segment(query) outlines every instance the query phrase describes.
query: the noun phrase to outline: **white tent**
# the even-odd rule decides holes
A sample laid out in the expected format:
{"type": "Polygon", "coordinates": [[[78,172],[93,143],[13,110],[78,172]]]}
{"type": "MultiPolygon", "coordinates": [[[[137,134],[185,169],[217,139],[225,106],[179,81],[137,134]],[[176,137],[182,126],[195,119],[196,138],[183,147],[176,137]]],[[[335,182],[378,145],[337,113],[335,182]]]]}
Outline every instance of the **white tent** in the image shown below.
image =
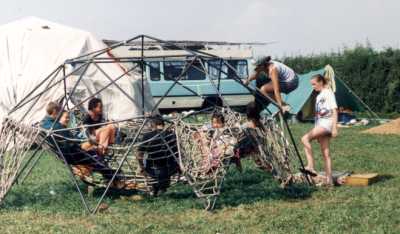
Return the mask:
{"type": "MultiPolygon", "coordinates": [[[[95,38],[91,33],[33,17],[29,17],[0,26],[0,119],[4,118],[14,106],[18,103],[49,75],[53,71],[68,59],[75,58],[107,47],[102,41],[95,38]]],[[[142,83],[140,74],[131,72],[115,82],[134,100],[130,99],[114,85],[108,87],[98,95],[103,101],[108,119],[123,119],[137,116],[142,114],[142,83]]],[[[104,73],[113,79],[126,73],[121,64],[116,63],[98,64],[101,69],[93,65],[89,65],[78,87],[76,93],[80,95],[77,99],[82,99],[111,83],[104,73]]],[[[45,107],[48,102],[60,98],[64,93],[64,88],[71,89],[78,78],[80,74],[76,74],[67,79],[66,83],[61,82],[44,93],[37,102],[32,102],[25,105],[13,114],[13,118],[19,119],[28,113],[22,122],[31,123],[40,121],[45,115],[45,107]]],[[[145,111],[151,110],[154,104],[147,82],[145,80],[144,93],[145,111]]],[[[74,66],[64,66],[66,75],[73,70],[74,66]]],[[[47,88],[43,85],[34,91],[38,94],[47,88]]],[[[105,53],[98,57],[113,58],[109,53],[105,53]]],[[[64,76],[61,71],[58,80],[64,76]]]]}

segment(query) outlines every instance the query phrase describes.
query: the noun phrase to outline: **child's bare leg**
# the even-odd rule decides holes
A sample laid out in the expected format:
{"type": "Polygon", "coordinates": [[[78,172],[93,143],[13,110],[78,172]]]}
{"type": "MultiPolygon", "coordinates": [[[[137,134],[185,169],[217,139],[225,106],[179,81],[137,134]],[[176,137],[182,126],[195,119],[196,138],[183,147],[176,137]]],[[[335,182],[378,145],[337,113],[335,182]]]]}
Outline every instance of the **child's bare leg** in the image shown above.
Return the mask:
{"type": "Polygon", "coordinates": [[[306,155],[307,160],[307,164],[306,168],[310,170],[315,170],[314,165],[314,159],[312,150],[311,141],[320,137],[326,135],[326,130],[321,127],[317,127],[319,126],[315,127],[310,131],[303,136],[301,140],[304,146],[304,150],[306,155]]]}
{"type": "Polygon", "coordinates": [[[105,153],[110,143],[110,138],[112,133],[113,134],[114,133],[112,129],[107,126],[102,128],[101,128],[96,131],[96,140],[97,140],[99,145],[102,147],[101,152],[103,154],[105,153]]]}
{"type": "Polygon", "coordinates": [[[304,135],[301,140],[303,144],[306,157],[307,161],[307,165],[306,168],[312,170],[314,170],[314,161],[312,149],[311,142],[309,135],[309,133],[308,133],[304,135]]]}
{"type": "Polygon", "coordinates": [[[330,137],[328,136],[324,136],[319,138],[320,146],[321,146],[321,150],[325,163],[325,170],[327,182],[325,183],[330,184],[333,182],[332,179],[332,165],[329,148],[330,141],[330,137]]]}
{"type": "Polygon", "coordinates": [[[108,129],[102,129],[99,133],[99,144],[105,147],[106,148],[108,147],[110,136],[108,129]]]}
{"type": "Polygon", "coordinates": [[[109,141],[110,144],[114,144],[115,142],[116,133],[116,129],[114,125],[110,124],[111,125],[107,125],[107,127],[109,130],[109,135],[110,133],[109,138],[110,136],[109,141]]]}

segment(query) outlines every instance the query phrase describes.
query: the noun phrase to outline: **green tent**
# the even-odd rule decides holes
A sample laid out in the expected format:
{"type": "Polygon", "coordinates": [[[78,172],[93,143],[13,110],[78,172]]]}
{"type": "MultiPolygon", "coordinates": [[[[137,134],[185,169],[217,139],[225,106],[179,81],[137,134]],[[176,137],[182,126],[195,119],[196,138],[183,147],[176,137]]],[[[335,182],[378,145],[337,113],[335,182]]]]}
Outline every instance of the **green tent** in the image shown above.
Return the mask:
{"type": "MultiPolygon", "coordinates": [[[[290,113],[294,115],[300,114],[302,117],[304,119],[312,117],[314,113],[314,107],[315,99],[316,95],[310,83],[311,79],[314,75],[319,74],[324,75],[326,69],[319,69],[321,70],[312,71],[306,74],[299,75],[299,87],[288,95],[282,94],[282,98],[284,102],[288,104],[291,108],[290,113]]],[[[335,94],[338,106],[357,112],[362,111],[366,111],[368,108],[341,79],[335,77],[336,90],[335,94]]],[[[266,108],[272,113],[277,112],[277,108],[271,104],[266,108]]]]}

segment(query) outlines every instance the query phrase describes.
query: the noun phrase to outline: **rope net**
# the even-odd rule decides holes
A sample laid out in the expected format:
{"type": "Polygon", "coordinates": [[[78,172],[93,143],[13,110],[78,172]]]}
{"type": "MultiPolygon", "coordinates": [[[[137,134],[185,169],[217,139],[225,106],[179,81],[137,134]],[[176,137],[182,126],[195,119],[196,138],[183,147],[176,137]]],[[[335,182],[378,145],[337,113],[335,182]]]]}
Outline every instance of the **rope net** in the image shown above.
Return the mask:
{"type": "MultiPolygon", "coordinates": [[[[150,193],[158,190],[160,186],[164,189],[169,186],[171,182],[171,176],[175,176],[172,181],[177,181],[179,169],[175,159],[178,155],[176,143],[175,132],[172,130],[173,124],[171,123],[163,129],[156,130],[152,128],[146,118],[138,118],[112,124],[108,122],[102,123],[99,128],[110,126],[117,128],[117,137],[116,142],[109,146],[104,154],[100,154],[95,144],[88,139],[73,139],[64,137],[66,132],[73,132],[69,129],[59,130],[50,132],[45,136],[46,148],[55,154],[62,161],[67,165],[70,166],[73,173],[77,178],[90,185],[100,188],[105,188],[115,174],[115,179],[111,186],[112,188],[128,190],[134,189],[150,193]],[[85,144],[93,144],[90,148],[84,147],[85,144]],[[156,174],[162,171],[162,175],[156,174]]],[[[81,129],[86,129],[92,127],[89,125],[79,125],[81,129]]],[[[79,134],[78,129],[74,129],[77,133],[71,133],[75,135],[79,134]]]]}
{"type": "Polygon", "coordinates": [[[8,192],[11,188],[17,176],[21,166],[26,158],[31,154],[31,148],[37,137],[39,133],[37,129],[21,124],[10,119],[6,119],[1,125],[0,140],[0,203],[2,202],[8,192]]]}
{"type": "Polygon", "coordinates": [[[249,154],[254,160],[258,167],[264,170],[271,172],[274,178],[278,180],[281,184],[281,187],[285,187],[293,181],[293,173],[297,171],[298,164],[296,159],[296,155],[292,143],[291,145],[285,136],[285,132],[274,118],[265,117],[262,122],[264,128],[246,129],[245,133],[246,137],[250,138],[253,143],[255,143],[255,150],[249,153],[249,154]]]}
{"type": "Polygon", "coordinates": [[[228,108],[217,108],[211,111],[201,111],[181,118],[177,123],[176,129],[180,148],[180,161],[183,173],[197,196],[205,201],[205,205],[206,209],[212,209],[221,190],[222,184],[230,165],[234,163],[238,166],[237,161],[244,158],[252,159],[260,169],[272,174],[274,178],[280,182],[282,188],[295,181],[292,174],[296,172],[297,165],[295,152],[292,146],[286,138],[283,130],[274,118],[264,118],[260,127],[256,128],[250,128],[240,124],[242,121],[241,115],[228,108]],[[209,123],[214,112],[222,113],[226,121],[224,126],[214,127],[209,123]]]}
{"type": "Polygon", "coordinates": [[[180,148],[180,160],[183,172],[197,197],[204,199],[205,203],[206,209],[213,209],[217,197],[220,193],[223,180],[229,167],[231,161],[235,156],[235,148],[240,131],[237,125],[240,121],[240,115],[227,108],[217,108],[211,111],[202,111],[182,117],[177,123],[176,129],[180,148]],[[210,124],[212,114],[216,112],[222,114],[225,119],[223,126],[216,128],[210,124]]]}

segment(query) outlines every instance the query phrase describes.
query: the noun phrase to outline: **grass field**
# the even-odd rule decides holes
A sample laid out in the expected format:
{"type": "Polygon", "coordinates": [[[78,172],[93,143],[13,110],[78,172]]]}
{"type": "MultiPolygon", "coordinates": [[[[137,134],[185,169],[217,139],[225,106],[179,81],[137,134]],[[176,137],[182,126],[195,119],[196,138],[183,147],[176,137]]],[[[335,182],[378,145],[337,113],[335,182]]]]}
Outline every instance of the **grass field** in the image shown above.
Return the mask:
{"type": "MultiPolygon", "coordinates": [[[[189,187],[182,185],[171,188],[168,192],[157,198],[149,198],[139,201],[126,200],[124,194],[114,193],[105,200],[111,207],[103,213],[92,216],[86,215],[81,205],[78,194],[70,181],[66,171],[59,162],[48,156],[43,157],[38,166],[25,183],[14,187],[0,209],[0,233],[33,233],[37,232],[94,233],[333,233],[400,233],[400,136],[378,136],[362,134],[359,127],[353,129],[341,129],[339,138],[334,140],[332,146],[334,169],[358,172],[376,172],[384,176],[380,181],[368,187],[337,187],[333,189],[317,189],[301,186],[285,190],[280,189],[277,182],[268,175],[255,168],[251,162],[245,162],[245,171],[241,174],[232,168],[229,173],[215,211],[211,213],[204,211],[189,187]]],[[[293,126],[297,140],[311,125],[298,125],[293,126]]],[[[318,167],[322,169],[319,151],[314,151],[317,153],[318,167]]]]}

